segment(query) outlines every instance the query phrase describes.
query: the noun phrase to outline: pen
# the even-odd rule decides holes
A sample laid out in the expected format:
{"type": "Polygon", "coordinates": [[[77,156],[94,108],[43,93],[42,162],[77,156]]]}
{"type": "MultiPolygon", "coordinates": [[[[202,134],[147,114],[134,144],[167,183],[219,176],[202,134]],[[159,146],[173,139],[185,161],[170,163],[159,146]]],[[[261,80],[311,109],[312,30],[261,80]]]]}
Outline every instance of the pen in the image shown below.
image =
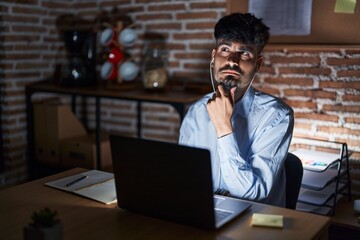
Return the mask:
{"type": "Polygon", "coordinates": [[[84,179],[88,177],[85,175],[83,176],[82,176],[68,183],[63,187],[66,188],[67,188],[84,179]]]}

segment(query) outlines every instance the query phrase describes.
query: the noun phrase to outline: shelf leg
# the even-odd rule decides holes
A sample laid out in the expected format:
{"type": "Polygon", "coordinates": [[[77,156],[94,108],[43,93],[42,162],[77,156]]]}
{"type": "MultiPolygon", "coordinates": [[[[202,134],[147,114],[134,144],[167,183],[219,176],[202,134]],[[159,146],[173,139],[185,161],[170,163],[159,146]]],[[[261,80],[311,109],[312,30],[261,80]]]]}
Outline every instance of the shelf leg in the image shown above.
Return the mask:
{"type": "Polygon", "coordinates": [[[101,170],[101,113],[100,98],[98,97],[96,97],[95,101],[95,105],[96,131],[96,169],[101,170]]]}

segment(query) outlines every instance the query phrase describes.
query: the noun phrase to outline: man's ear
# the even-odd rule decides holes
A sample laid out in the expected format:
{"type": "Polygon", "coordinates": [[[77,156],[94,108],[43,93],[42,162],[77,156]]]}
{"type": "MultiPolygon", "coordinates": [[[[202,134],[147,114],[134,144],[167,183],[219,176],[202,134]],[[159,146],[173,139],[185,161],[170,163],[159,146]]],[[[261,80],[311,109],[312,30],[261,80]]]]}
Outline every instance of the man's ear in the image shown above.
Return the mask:
{"type": "Polygon", "coordinates": [[[260,69],[262,65],[264,60],[263,61],[263,56],[259,56],[257,60],[256,67],[256,71],[257,73],[260,69]]]}

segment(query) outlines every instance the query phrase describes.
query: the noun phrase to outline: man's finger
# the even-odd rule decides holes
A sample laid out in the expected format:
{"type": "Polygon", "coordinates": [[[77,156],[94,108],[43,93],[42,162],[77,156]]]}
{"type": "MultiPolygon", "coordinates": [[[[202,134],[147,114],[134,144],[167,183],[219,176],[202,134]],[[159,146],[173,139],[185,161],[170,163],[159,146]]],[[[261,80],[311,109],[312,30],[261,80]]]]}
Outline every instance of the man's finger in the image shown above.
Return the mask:
{"type": "Polygon", "coordinates": [[[220,84],[219,83],[218,90],[221,96],[227,96],[226,91],[225,93],[224,87],[220,84]]]}

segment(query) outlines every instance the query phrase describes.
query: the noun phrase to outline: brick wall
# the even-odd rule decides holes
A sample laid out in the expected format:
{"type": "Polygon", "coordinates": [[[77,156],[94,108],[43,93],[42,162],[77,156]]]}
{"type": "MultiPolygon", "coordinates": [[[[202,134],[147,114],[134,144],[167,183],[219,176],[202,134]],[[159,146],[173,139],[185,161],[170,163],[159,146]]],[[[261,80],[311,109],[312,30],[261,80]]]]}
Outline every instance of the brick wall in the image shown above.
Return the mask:
{"type": "Polygon", "coordinates": [[[339,149],[339,145],[327,143],[323,141],[347,142],[349,151],[353,152],[350,159],[352,170],[353,193],[360,194],[360,140],[359,135],[360,123],[360,46],[351,47],[337,46],[269,46],[264,51],[265,64],[254,84],[259,89],[282,98],[295,110],[295,123],[293,145],[333,152],[339,149]],[[306,141],[307,137],[316,141],[306,141]]]}
{"type": "MultiPolygon", "coordinates": [[[[141,57],[145,46],[156,41],[160,38],[165,39],[165,46],[169,54],[169,73],[171,81],[178,80],[186,82],[209,82],[208,67],[211,50],[214,45],[212,36],[214,23],[226,13],[226,0],[218,1],[207,0],[171,1],[160,0],[152,1],[147,0],[97,1],[93,0],[83,1],[77,0],[69,1],[21,0],[15,1],[5,0],[0,3],[1,32],[0,65],[4,76],[1,80],[1,101],[2,115],[1,122],[4,152],[5,172],[0,175],[0,185],[10,185],[26,180],[26,123],[24,85],[52,76],[56,64],[62,61],[64,54],[63,44],[59,39],[56,21],[59,16],[71,13],[88,20],[93,20],[101,11],[109,13],[116,7],[117,12],[126,13],[133,21],[139,37],[136,45],[128,50],[137,63],[141,63],[141,57]]],[[[264,53],[265,63],[253,84],[260,89],[282,98],[294,108],[296,117],[295,138],[308,137],[315,139],[348,142],[350,150],[354,152],[351,158],[352,164],[352,177],[355,191],[360,195],[360,102],[360,46],[277,46],[267,46],[264,53]]],[[[179,118],[174,109],[168,105],[154,104],[143,104],[144,115],[142,120],[144,125],[143,137],[176,142],[179,126],[179,118]]],[[[105,130],[131,135],[136,135],[136,104],[125,101],[103,101],[102,121],[105,130]]],[[[93,128],[94,111],[91,107],[93,99],[89,99],[89,127],[93,128]]]]}
{"type": "Polygon", "coordinates": [[[0,6],[0,26],[1,30],[0,65],[3,75],[1,81],[1,106],[2,116],[1,120],[4,164],[5,172],[1,174],[0,181],[0,185],[11,185],[26,179],[26,148],[27,144],[25,103],[24,86],[29,83],[42,79],[51,74],[55,61],[57,48],[63,44],[58,41],[55,28],[55,19],[57,15],[66,13],[69,6],[69,4],[59,2],[55,3],[48,1],[26,0],[20,1],[1,1],[0,6]]]}

